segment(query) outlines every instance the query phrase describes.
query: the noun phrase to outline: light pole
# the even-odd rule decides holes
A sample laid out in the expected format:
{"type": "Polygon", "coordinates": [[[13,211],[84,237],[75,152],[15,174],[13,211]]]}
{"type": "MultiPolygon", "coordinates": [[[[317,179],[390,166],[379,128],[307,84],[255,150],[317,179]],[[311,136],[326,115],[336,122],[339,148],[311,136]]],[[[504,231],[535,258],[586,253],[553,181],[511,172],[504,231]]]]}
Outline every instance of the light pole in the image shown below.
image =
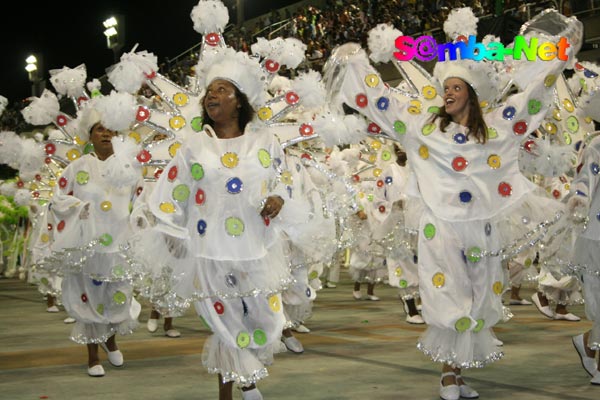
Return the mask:
{"type": "Polygon", "coordinates": [[[124,45],[125,39],[125,34],[124,17],[120,15],[112,16],[103,22],[104,30],[104,35],[106,36],[107,44],[107,48],[113,50],[114,59],[114,63],[117,63],[120,55],[120,52],[124,45]]]}
{"type": "Polygon", "coordinates": [[[28,73],[29,80],[32,84],[32,96],[38,97],[41,93],[44,88],[43,79],[43,65],[42,58],[40,55],[30,54],[26,59],[26,64],[25,69],[28,73]]]}

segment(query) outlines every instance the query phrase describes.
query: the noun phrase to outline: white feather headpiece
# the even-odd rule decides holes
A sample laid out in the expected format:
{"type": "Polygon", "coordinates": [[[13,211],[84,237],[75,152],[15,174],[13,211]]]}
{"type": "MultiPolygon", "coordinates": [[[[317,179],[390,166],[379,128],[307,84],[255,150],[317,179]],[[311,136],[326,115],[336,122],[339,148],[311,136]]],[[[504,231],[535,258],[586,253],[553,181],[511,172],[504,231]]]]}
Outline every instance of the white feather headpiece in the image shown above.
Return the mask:
{"type": "Polygon", "coordinates": [[[87,73],[85,64],[82,64],[74,68],[64,67],[61,69],[54,69],[49,71],[51,84],[60,95],[71,97],[80,97],[84,91],[85,84],[87,77],[87,73]]]}
{"type": "Polygon", "coordinates": [[[452,9],[443,25],[443,29],[449,39],[453,40],[462,35],[466,37],[477,34],[477,23],[479,20],[474,14],[470,7],[464,7],[452,9]]]}
{"type": "Polygon", "coordinates": [[[119,63],[111,67],[107,74],[109,82],[120,92],[126,92],[132,94],[136,94],[148,77],[153,75],[158,69],[158,59],[154,54],[146,51],[135,52],[137,45],[131,51],[122,55],[119,63]]]}
{"type": "Polygon", "coordinates": [[[208,33],[217,32],[222,32],[229,21],[229,14],[227,8],[221,1],[209,0],[200,0],[196,6],[194,6],[191,12],[191,18],[193,22],[193,29],[197,32],[204,35],[208,33]]]}
{"type": "Polygon", "coordinates": [[[388,24],[378,24],[375,28],[371,29],[368,34],[368,38],[367,42],[370,53],[369,58],[375,62],[381,62],[385,63],[389,61],[394,57],[393,54],[398,50],[395,46],[395,42],[398,37],[404,35],[401,31],[388,24]]]}
{"type": "Polygon", "coordinates": [[[58,99],[54,93],[46,89],[45,89],[40,97],[32,97],[31,103],[21,111],[25,121],[33,125],[46,125],[54,122],[60,111],[60,107],[58,99]]]}

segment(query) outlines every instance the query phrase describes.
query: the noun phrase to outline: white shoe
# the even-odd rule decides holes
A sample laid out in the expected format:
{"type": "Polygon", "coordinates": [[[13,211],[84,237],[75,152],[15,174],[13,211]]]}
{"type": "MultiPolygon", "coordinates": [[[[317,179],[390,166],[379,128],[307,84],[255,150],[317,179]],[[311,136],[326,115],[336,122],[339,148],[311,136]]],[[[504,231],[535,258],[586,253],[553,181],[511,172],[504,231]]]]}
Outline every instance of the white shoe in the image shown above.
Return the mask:
{"type": "Polygon", "coordinates": [[[100,347],[107,353],[108,359],[112,366],[119,367],[123,366],[124,362],[124,358],[122,353],[120,350],[110,351],[108,349],[107,345],[104,343],[100,343],[100,347]]]}
{"type": "Polygon", "coordinates": [[[54,306],[48,307],[46,311],[50,313],[56,313],[60,311],[58,307],[56,305],[52,305],[54,306]]]}
{"type": "Polygon", "coordinates": [[[289,337],[286,337],[282,336],[282,338],[283,342],[288,350],[294,353],[298,354],[303,353],[304,349],[302,345],[298,339],[293,336],[289,337]]]}
{"type": "Polygon", "coordinates": [[[460,396],[460,391],[459,386],[455,384],[444,386],[442,384],[444,376],[455,375],[454,372],[447,372],[442,374],[440,382],[440,389],[439,393],[442,400],[459,400],[460,396]]]}
{"type": "Polygon", "coordinates": [[[590,381],[591,384],[594,385],[600,385],[600,371],[597,370],[593,377],[590,381]]]}
{"type": "Polygon", "coordinates": [[[413,316],[407,315],[406,319],[406,323],[407,322],[411,324],[425,324],[425,322],[420,314],[417,314],[413,316]]]}
{"type": "Polygon", "coordinates": [[[157,331],[158,327],[158,319],[149,319],[147,322],[147,328],[149,332],[153,333],[157,331]]]}
{"type": "Polygon", "coordinates": [[[493,340],[494,345],[498,346],[499,347],[503,346],[503,342],[497,338],[494,337],[493,340]]]}
{"type": "Polygon", "coordinates": [[[301,324],[292,329],[295,331],[299,333],[309,333],[310,331],[311,330],[302,324],[301,324]]]}
{"type": "Polygon", "coordinates": [[[575,336],[572,339],[573,344],[580,358],[582,365],[588,374],[596,379],[596,378],[600,379],[596,364],[595,357],[590,357],[586,354],[584,341],[583,334],[575,336]]]}
{"type": "Polygon", "coordinates": [[[510,305],[532,305],[533,303],[525,299],[510,299],[509,304],[510,305]]]}
{"type": "Polygon", "coordinates": [[[362,298],[362,295],[360,291],[353,291],[353,295],[354,299],[359,300],[363,299],[362,298]]]}
{"type": "Polygon", "coordinates": [[[256,388],[254,388],[254,389],[246,391],[241,390],[242,394],[242,399],[245,400],[263,400],[263,397],[260,391],[256,388]]]}
{"type": "Polygon", "coordinates": [[[165,332],[165,336],[172,338],[177,338],[181,336],[181,332],[175,329],[170,329],[165,332]]]}
{"type": "Polygon", "coordinates": [[[68,317],[63,320],[63,321],[66,325],[67,324],[75,323],[76,321],[75,319],[71,317],[68,317]]]}
{"type": "Polygon", "coordinates": [[[552,319],[554,318],[554,313],[547,304],[547,306],[542,306],[538,297],[537,293],[535,293],[531,296],[533,303],[537,308],[540,313],[549,318],[552,319]]]}
{"type": "Polygon", "coordinates": [[[335,283],[331,282],[327,281],[329,282],[326,282],[325,287],[328,288],[335,288],[338,286],[335,283]]]}
{"type": "MultiPolygon", "coordinates": [[[[468,385],[466,384],[462,384],[464,385],[459,385],[459,390],[460,398],[469,399],[475,399],[479,398],[479,393],[468,385]]],[[[458,375],[457,374],[457,381],[462,378],[460,377],[462,376],[458,375]]]]}
{"type": "Polygon", "coordinates": [[[576,322],[581,320],[581,318],[571,313],[563,314],[558,313],[554,314],[554,319],[557,320],[564,320],[576,322]]]}
{"type": "Polygon", "coordinates": [[[367,299],[371,301],[379,301],[380,299],[380,298],[374,295],[367,295],[367,299]]]}
{"type": "Polygon", "coordinates": [[[95,365],[93,366],[88,368],[88,375],[92,377],[103,377],[105,374],[105,372],[102,366],[103,365],[95,365]]]}

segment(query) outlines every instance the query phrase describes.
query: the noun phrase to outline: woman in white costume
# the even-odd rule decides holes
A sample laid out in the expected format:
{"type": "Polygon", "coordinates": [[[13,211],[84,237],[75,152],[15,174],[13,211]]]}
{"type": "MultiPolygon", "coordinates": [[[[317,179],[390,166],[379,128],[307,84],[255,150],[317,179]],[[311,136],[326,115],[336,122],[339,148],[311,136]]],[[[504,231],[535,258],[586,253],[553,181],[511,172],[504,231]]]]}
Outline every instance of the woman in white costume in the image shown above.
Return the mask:
{"type": "MultiPolygon", "coordinates": [[[[422,302],[422,315],[428,327],[419,339],[417,347],[434,361],[442,363],[442,375],[439,389],[441,399],[477,398],[479,394],[465,383],[461,375],[462,368],[482,367],[501,358],[503,354],[494,343],[493,328],[503,317],[501,297],[504,280],[500,257],[495,255],[503,246],[511,244],[533,225],[546,223],[560,207],[520,173],[517,160],[521,139],[540,125],[551,102],[552,84],[565,66],[559,60],[535,62],[540,71],[523,91],[509,97],[503,105],[484,114],[479,102],[492,103],[497,96],[492,66],[486,63],[467,60],[438,62],[434,71],[443,91],[443,106],[438,110],[416,112],[410,109],[410,103],[399,100],[371,65],[365,52],[354,44],[346,44],[333,54],[343,75],[339,81],[339,101],[367,116],[377,128],[398,140],[406,152],[414,172],[425,207],[420,221],[418,243],[419,285],[422,302]],[[504,237],[507,231],[514,236],[504,237]],[[522,230],[515,236],[515,228],[522,230]]],[[[437,94],[434,86],[428,86],[426,97],[437,94]]]]}

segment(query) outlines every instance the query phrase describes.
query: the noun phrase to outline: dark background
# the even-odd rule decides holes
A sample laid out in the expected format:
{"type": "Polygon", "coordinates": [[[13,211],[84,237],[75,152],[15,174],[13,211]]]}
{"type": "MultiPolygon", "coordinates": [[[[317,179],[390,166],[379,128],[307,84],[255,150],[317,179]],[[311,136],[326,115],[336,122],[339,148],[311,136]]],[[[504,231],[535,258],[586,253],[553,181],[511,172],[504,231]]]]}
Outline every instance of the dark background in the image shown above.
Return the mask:
{"type": "MultiPolygon", "coordinates": [[[[107,48],[102,22],[113,14],[122,14],[125,18],[125,44],[122,51],[128,52],[139,42],[138,51],[145,50],[157,56],[160,64],[168,58],[173,58],[200,42],[202,36],[194,30],[190,14],[193,7],[198,4],[198,0],[99,0],[75,1],[71,0],[27,1],[11,2],[10,9],[5,3],[0,24],[0,48],[2,56],[0,63],[0,94],[8,99],[10,103],[24,99],[32,95],[32,87],[25,69],[25,60],[29,54],[36,53],[42,56],[45,78],[49,77],[47,70],[65,67],[73,68],[81,64],[86,64],[88,81],[104,75],[107,68],[114,63],[114,52],[107,48]]],[[[244,16],[246,20],[267,13],[273,8],[280,8],[295,2],[286,1],[245,0],[244,16]]],[[[230,23],[236,23],[236,13],[228,4],[235,4],[234,0],[224,1],[230,10],[230,23]]],[[[53,90],[48,81],[46,87],[53,90]]]]}

